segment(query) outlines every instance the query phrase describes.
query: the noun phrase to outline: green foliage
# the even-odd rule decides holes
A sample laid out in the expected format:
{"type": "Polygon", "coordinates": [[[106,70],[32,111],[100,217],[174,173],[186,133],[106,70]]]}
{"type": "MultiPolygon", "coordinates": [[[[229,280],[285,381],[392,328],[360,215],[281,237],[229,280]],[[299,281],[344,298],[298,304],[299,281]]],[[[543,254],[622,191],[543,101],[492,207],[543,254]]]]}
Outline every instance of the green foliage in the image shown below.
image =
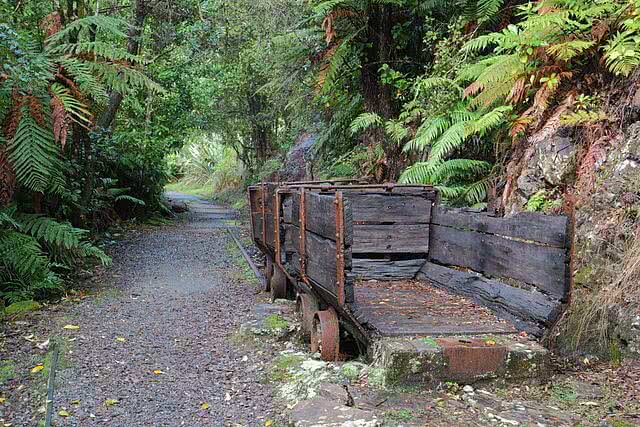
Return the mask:
{"type": "Polygon", "coordinates": [[[9,159],[12,163],[18,181],[26,187],[33,191],[43,193],[48,189],[58,193],[62,190],[64,180],[61,175],[61,164],[59,158],[59,150],[54,144],[54,139],[51,131],[40,126],[31,116],[28,108],[23,108],[21,118],[14,137],[8,145],[9,159]]]}
{"type": "Polygon", "coordinates": [[[0,284],[0,297],[11,303],[19,301],[43,297],[46,293],[60,290],[63,284],[62,277],[55,271],[70,268],[78,262],[88,258],[95,258],[105,265],[109,264],[111,260],[105,253],[87,240],[87,231],[76,228],[67,223],[63,223],[38,215],[19,213],[14,205],[0,210],[0,284]]]}

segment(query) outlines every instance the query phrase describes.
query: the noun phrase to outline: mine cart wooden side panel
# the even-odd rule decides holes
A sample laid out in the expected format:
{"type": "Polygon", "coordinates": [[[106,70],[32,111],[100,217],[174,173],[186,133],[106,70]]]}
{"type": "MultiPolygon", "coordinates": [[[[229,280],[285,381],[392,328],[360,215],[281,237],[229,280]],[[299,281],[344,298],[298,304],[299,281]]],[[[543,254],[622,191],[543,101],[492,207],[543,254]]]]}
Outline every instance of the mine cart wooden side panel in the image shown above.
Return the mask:
{"type": "Polygon", "coordinates": [[[570,290],[570,258],[571,240],[570,220],[565,216],[550,216],[539,214],[525,213],[506,218],[493,217],[485,213],[469,212],[457,209],[439,207],[434,210],[432,219],[429,261],[421,270],[419,276],[447,289],[470,297],[512,321],[520,328],[539,335],[554,322],[568,298],[570,290]],[[447,267],[462,267],[465,271],[447,267]]]}
{"type": "Polygon", "coordinates": [[[263,183],[249,187],[248,193],[251,216],[252,236],[257,246],[272,255],[275,250],[275,230],[274,205],[275,190],[277,189],[277,184],[271,183],[263,183]]]}
{"type": "Polygon", "coordinates": [[[413,278],[426,261],[429,250],[429,241],[431,210],[435,198],[433,192],[413,190],[409,192],[391,192],[369,193],[347,192],[344,197],[350,202],[353,221],[353,275],[360,278],[393,279],[413,278]]]}
{"type": "Polygon", "coordinates": [[[345,269],[349,269],[351,264],[350,251],[345,249],[349,238],[344,229],[350,230],[350,221],[344,220],[344,204],[341,193],[322,194],[307,191],[303,188],[292,190],[283,190],[279,192],[281,226],[278,252],[281,264],[290,275],[295,276],[308,285],[331,303],[342,305],[348,300],[346,290],[345,269]],[[345,227],[346,221],[349,227],[345,227]]]}

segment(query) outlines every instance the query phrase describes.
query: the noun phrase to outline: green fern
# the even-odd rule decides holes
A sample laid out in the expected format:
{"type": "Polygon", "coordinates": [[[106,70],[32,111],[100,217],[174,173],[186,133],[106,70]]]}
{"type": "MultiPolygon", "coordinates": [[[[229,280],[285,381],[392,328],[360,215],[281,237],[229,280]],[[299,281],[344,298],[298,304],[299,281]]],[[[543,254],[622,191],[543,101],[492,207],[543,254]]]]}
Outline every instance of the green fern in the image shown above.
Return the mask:
{"type": "Polygon", "coordinates": [[[383,125],[383,119],[379,115],[375,113],[366,112],[361,114],[352,122],[350,127],[352,134],[356,134],[368,129],[372,127],[379,127],[383,125]]]}
{"type": "Polygon", "coordinates": [[[105,15],[94,15],[77,19],[67,25],[61,30],[49,37],[46,41],[48,48],[52,49],[59,45],[64,43],[69,35],[84,32],[104,31],[106,33],[116,37],[126,38],[128,34],[123,30],[128,27],[128,23],[122,19],[105,15]]]}
{"type": "Polygon", "coordinates": [[[123,194],[125,195],[120,195],[115,198],[115,202],[121,201],[125,201],[134,204],[142,206],[145,206],[145,202],[142,200],[129,195],[123,194]]]}
{"type": "Polygon", "coordinates": [[[53,177],[60,174],[59,149],[55,146],[53,135],[50,130],[41,128],[31,116],[28,109],[23,108],[22,117],[13,140],[8,144],[9,157],[16,175],[16,179],[23,185],[33,191],[42,193],[51,187],[53,177]]]}

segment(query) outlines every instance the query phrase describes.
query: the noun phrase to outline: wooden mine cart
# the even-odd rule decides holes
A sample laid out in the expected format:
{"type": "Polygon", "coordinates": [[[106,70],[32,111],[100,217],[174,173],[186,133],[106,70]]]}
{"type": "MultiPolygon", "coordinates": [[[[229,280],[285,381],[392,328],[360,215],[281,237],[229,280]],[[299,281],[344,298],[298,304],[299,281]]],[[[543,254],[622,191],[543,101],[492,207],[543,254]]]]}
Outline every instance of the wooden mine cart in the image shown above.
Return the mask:
{"type": "Polygon", "coordinates": [[[429,186],[377,185],[349,185],[305,183],[263,184],[260,201],[250,190],[254,239],[272,265],[271,287],[274,297],[296,296],[302,317],[303,329],[310,338],[312,350],[319,350],[326,361],[340,358],[340,329],[346,330],[365,348],[381,337],[510,334],[523,330],[538,337],[556,320],[568,298],[570,286],[569,260],[571,240],[568,217],[525,213],[508,218],[497,218],[484,213],[440,207],[437,191],[429,186]]]}

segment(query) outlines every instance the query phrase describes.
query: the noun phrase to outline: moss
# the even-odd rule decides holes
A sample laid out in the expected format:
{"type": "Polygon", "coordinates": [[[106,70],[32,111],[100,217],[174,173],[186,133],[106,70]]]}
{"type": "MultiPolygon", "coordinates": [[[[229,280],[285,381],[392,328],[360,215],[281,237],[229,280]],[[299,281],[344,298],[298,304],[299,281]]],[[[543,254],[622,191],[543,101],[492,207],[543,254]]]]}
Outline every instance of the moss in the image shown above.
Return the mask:
{"type": "Polygon", "coordinates": [[[266,317],[264,321],[265,327],[272,330],[277,329],[284,329],[288,328],[289,324],[283,317],[277,314],[273,314],[266,317]]]}
{"type": "Polygon", "coordinates": [[[267,378],[269,382],[285,382],[292,378],[293,376],[290,369],[300,367],[304,361],[303,357],[299,355],[284,354],[277,357],[270,369],[267,378]]]}
{"type": "Polygon", "coordinates": [[[357,363],[345,363],[341,368],[341,372],[349,381],[353,381],[357,380],[360,376],[364,368],[364,365],[357,363]]]}
{"type": "Polygon", "coordinates": [[[15,377],[15,366],[13,362],[8,360],[0,361],[0,384],[3,384],[9,381],[15,377]]]}
{"type": "Polygon", "coordinates": [[[635,424],[625,420],[619,419],[612,419],[614,420],[609,420],[608,423],[611,427],[633,427],[637,425],[635,424]]]}
{"type": "Polygon", "coordinates": [[[42,307],[38,302],[31,300],[23,301],[14,303],[8,306],[4,310],[4,314],[7,316],[14,316],[16,317],[32,311],[36,311],[42,307]]]}
{"type": "Polygon", "coordinates": [[[577,400],[577,394],[574,388],[569,384],[555,384],[551,390],[551,394],[554,399],[559,401],[568,402],[572,402],[577,400]]]}
{"type": "Polygon", "coordinates": [[[379,388],[384,388],[386,384],[386,379],[387,373],[384,368],[371,368],[368,372],[368,385],[379,388]]]}
{"type": "Polygon", "coordinates": [[[426,338],[421,338],[420,341],[430,346],[430,347],[437,348],[439,347],[435,339],[428,337],[424,337],[426,338]]]}
{"type": "Polygon", "coordinates": [[[414,413],[411,410],[404,408],[400,409],[387,410],[384,414],[384,420],[386,423],[391,422],[397,422],[410,421],[414,419],[415,417],[414,413]]]}

